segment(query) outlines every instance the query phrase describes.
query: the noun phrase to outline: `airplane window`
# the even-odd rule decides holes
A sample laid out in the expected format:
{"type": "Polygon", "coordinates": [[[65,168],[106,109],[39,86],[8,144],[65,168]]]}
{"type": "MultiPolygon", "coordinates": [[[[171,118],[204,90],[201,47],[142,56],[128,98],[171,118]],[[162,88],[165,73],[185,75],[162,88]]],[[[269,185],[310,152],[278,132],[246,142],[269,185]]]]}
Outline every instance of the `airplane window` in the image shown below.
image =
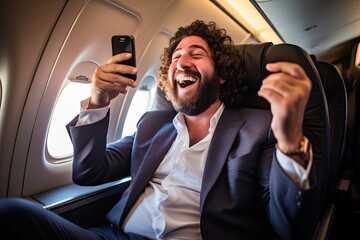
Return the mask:
{"type": "Polygon", "coordinates": [[[135,132],[137,123],[141,116],[147,111],[151,109],[155,98],[156,90],[156,80],[151,77],[146,77],[135,93],[132,99],[125,121],[121,136],[123,137],[126,136],[131,135],[135,132]]]}
{"type": "Polygon", "coordinates": [[[122,136],[127,136],[133,134],[136,129],[136,125],[135,125],[141,116],[147,109],[149,104],[150,96],[149,90],[139,90],[141,91],[136,91],[136,92],[131,103],[129,110],[128,115],[125,122],[123,131],[122,136]]]}
{"type": "Polygon", "coordinates": [[[65,126],[69,122],[79,113],[80,107],[80,101],[84,100],[90,96],[91,84],[87,83],[69,82],[62,91],[56,104],[56,106],[52,116],[47,138],[47,149],[48,153],[54,160],[54,162],[58,162],[63,159],[71,156],[73,152],[73,148],[65,126]]]}
{"type": "MultiPolygon", "coordinates": [[[[47,138],[47,150],[52,162],[57,163],[68,160],[67,158],[72,157],[73,149],[70,139],[66,130],[65,125],[71,121],[79,112],[80,108],[80,101],[90,97],[91,85],[87,83],[75,82],[69,82],[64,88],[61,93],[52,116],[47,138]]],[[[151,78],[145,78],[143,82],[134,95],[131,101],[128,113],[125,120],[124,126],[122,130],[122,136],[132,135],[136,129],[136,124],[140,117],[147,111],[151,109],[155,97],[156,87],[155,79],[151,78]]]]}
{"type": "MultiPolygon", "coordinates": [[[[50,162],[57,163],[69,160],[68,158],[72,156],[73,152],[73,148],[65,126],[68,123],[79,113],[80,107],[80,102],[90,96],[91,88],[91,84],[79,82],[69,82],[62,91],[58,99],[52,116],[47,138],[47,152],[51,158],[50,162]]],[[[122,136],[132,135],[136,129],[136,124],[143,113],[151,109],[154,99],[155,99],[156,87],[155,79],[151,77],[145,79],[135,93],[130,101],[131,101],[122,130],[122,136]]]]}

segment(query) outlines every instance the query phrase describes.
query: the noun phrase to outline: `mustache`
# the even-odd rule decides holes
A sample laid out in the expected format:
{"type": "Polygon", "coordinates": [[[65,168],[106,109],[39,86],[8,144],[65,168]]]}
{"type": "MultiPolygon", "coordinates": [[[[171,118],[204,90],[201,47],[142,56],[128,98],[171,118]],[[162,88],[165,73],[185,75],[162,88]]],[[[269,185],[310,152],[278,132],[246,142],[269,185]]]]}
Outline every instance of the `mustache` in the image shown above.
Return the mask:
{"type": "Polygon", "coordinates": [[[200,78],[201,76],[199,72],[194,70],[188,69],[182,70],[178,69],[174,74],[174,80],[176,80],[176,79],[179,74],[183,74],[192,76],[196,78],[200,78]]]}

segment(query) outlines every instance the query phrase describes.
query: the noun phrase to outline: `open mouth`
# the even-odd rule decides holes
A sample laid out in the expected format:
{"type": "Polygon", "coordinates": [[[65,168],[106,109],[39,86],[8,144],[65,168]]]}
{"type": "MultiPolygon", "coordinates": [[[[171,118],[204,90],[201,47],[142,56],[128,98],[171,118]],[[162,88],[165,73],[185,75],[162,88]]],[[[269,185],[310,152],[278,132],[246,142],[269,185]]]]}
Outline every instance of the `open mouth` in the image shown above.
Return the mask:
{"type": "Polygon", "coordinates": [[[193,84],[197,81],[197,78],[196,78],[192,76],[187,75],[187,76],[186,76],[181,75],[177,76],[176,80],[181,88],[185,88],[193,84]]]}

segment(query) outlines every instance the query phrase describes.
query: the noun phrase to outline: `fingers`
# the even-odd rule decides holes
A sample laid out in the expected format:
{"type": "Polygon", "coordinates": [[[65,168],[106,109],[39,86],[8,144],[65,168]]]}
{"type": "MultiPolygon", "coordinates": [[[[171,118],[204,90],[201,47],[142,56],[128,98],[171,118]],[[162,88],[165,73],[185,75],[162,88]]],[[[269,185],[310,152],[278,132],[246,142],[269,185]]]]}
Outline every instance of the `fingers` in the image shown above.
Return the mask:
{"type": "Polygon", "coordinates": [[[95,74],[95,78],[96,80],[105,81],[110,83],[117,84],[125,86],[136,87],[137,83],[131,79],[127,78],[122,75],[127,74],[137,74],[137,68],[135,67],[130,66],[122,64],[121,63],[126,60],[128,60],[132,57],[132,53],[122,53],[113,56],[103,65],[102,65],[96,69],[95,74]]]}
{"type": "Polygon", "coordinates": [[[279,145],[286,146],[293,146],[297,144],[302,135],[302,123],[307,102],[311,89],[311,81],[307,76],[304,70],[297,64],[285,62],[278,62],[276,63],[268,64],[266,67],[269,72],[271,72],[269,76],[264,79],[260,88],[258,95],[265,98],[270,103],[273,116],[272,123],[272,128],[279,145]]]}
{"type": "Polygon", "coordinates": [[[274,101],[282,101],[286,98],[290,98],[294,100],[300,100],[307,97],[311,89],[311,82],[307,76],[304,70],[298,65],[293,63],[283,62],[279,62],[277,63],[273,63],[266,66],[269,72],[274,72],[262,81],[262,85],[258,93],[260,97],[261,96],[268,100],[270,103],[274,101]]]}
{"type": "MultiPolygon", "coordinates": [[[[122,75],[136,75],[137,73],[137,68],[135,67],[124,64],[122,64],[123,62],[132,58],[132,54],[130,53],[121,53],[111,57],[106,63],[101,66],[102,71],[108,73],[116,73],[122,75]]],[[[129,81],[127,81],[126,85],[128,85],[132,87],[133,82],[129,81]]],[[[121,79],[116,79],[116,78],[113,80],[117,81],[121,81],[121,79]]]]}
{"type": "Polygon", "coordinates": [[[122,53],[115,55],[110,58],[105,64],[120,63],[126,60],[127,60],[131,59],[132,55],[131,53],[122,53]]]}
{"type": "Polygon", "coordinates": [[[120,93],[127,94],[127,87],[131,87],[133,88],[137,87],[137,83],[133,80],[122,75],[125,74],[137,74],[137,68],[126,65],[120,63],[131,58],[131,53],[123,53],[114,56],[109,59],[106,63],[96,68],[92,80],[92,85],[91,102],[92,106],[98,107],[102,107],[108,105],[112,99],[116,97],[120,93]]]}
{"type": "Polygon", "coordinates": [[[286,62],[279,62],[275,63],[270,63],[266,65],[266,69],[271,72],[283,72],[291,76],[297,77],[298,78],[302,78],[306,77],[306,74],[304,70],[298,65],[294,63],[286,62]]]}
{"type": "MultiPolygon", "coordinates": [[[[122,90],[120,89],[125,88],[128,86],[135,88],[137,85],[136,81],[119,74],[135,74],[137,73],[137,69],[126,65],[118,64],[106,64],[101,66],[96,69],[93,78],[93,86],[103,88],[107,87],[106,88],[106,90],[122,90]]],[[[121,92],[125,93],[124,91],[121,92]]]]}

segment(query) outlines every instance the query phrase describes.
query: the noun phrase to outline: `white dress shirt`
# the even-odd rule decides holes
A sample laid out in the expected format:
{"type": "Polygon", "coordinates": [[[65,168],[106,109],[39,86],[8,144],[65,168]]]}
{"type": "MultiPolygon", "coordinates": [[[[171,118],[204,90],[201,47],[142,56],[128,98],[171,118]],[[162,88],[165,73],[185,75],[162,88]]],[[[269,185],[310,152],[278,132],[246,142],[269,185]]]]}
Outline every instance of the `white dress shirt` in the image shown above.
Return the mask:
{"type": "Polygon", "coordinates": [[[225,107],[222,105],[210,120],[210,126],[208,135],[199,142],[189,148],[189,137],[187,128],[184,117],[182,113],[178,113],[174,119],[173,123],[177,131],[177,136],[168,152],[152,177],[144,192],[135,204],[124,222],[124,232],[138,233],[152,239],[201,239],[200,228],[200,194],[203,172],[211,139],[218,121],[225,107]],[[144,224],[143,219],[148,219],[144,224]]]}

